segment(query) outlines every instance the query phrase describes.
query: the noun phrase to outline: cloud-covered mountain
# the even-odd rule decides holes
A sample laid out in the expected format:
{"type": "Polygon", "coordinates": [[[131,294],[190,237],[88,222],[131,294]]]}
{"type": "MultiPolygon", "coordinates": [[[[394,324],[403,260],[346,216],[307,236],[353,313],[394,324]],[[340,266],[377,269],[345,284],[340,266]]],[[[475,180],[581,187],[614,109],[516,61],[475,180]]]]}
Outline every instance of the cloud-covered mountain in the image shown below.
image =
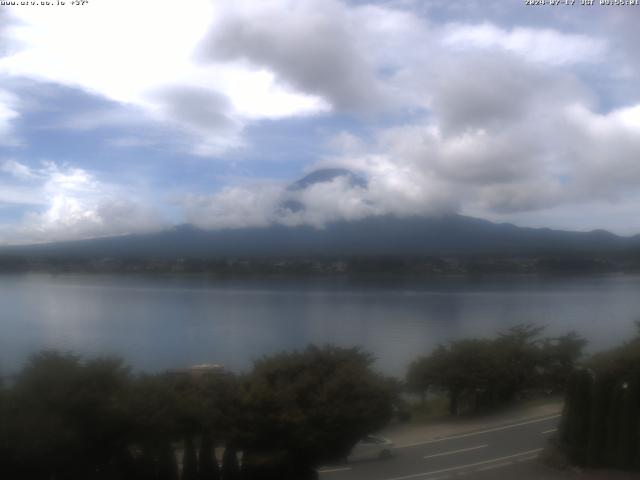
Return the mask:
{"type": "Polygon", "coordinates": [[[25,244],[144,233],[186,222],[203,229],[231,229],[272,226],[317,227],[381,216],[414,217],[459,213],[522,225],[585,230],[605,228],[623,235],[640,231],[636,213],[640,204],[640,93],[640,56],[636,47],[637,19],[627,8],[606,6],[528,9],[519,2],[461,0],[456,2],[400,0],[191,0],[188,8],[177,9],[173,0],[114,0],[88,3],[81,8],[51,8],[44,16],[39,8],[6,7],[0,13],[0,244],[25,244]],[[302,171],[343,168],[342,174],[328,171],[296,189],[274,179],[293,178],[302,171]],[[365,179],[358,182],[345,169],[365,179]]]}
{"type": "Polygon", "coordinates": [[[192,258],[277,256],[282,257],[305,256],[400,255],[449,255],[472,254],[503,255],[534,255],[580,253],[590,254],[624,252],[640,246],[640,237],[620,237],[605,231],[575,232],[541,229],[522,228],[509,224],[498,224],[475,218],[457,215],[444,215],[435,217],[410,217],[400,218],[389,216],[371,217],[353,222],[337,221],[319,229],[307,226],[290,227],[281,225],[208,231],[185,225],[154,234],[134,235],[52,244],[5,248],[0,253],[36,256],[83,257],[192,258]]]}
{"type": "Polygon", "coordinates": [[[369,178],[345,168],[322,168],[310,172],[299,180],[274,190],[269,201],[255,203],[254,213],[265,218],[264,224],[232,225],[225,228],[205,228],[192,224],[185,224],[157,232],[15,247],[0,248],[0,254],[18,254],[27,256],[173,258],[333,256],[372,255],[449,255],[472,254],[499,255],[539,255],[562,253],[611,253],[628,251],[640,246],[640,237],[622,237],[603,230],[583,232],[518,227],[508,223],[495,223],[477,218],[450,213],[415,215],[372,214],[366,211],[359,217],[350,219],[321,217],[322,205],[340,201],[348,191],[370,192],[369,178]],[[319,225],[290,221],[314,215],[322,220],[319,225]]]}
{"type": "Polygon", "coordinates": [[[288,188],[289,191],[300,191],[321,183],[331,182],[337,178],[345,178],[350,186],[357,187],[366,188],[368,183],[366,179],[347,169],[341,168],[327,168],[323,169],[319,169],[312,172],[292,184],[288,188]]]}

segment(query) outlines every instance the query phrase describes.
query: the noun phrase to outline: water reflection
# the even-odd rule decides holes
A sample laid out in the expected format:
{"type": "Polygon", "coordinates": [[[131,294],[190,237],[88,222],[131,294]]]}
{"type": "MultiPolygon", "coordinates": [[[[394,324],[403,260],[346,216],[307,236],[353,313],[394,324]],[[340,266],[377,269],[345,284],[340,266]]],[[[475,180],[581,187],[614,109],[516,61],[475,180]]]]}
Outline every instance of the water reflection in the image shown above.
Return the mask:
{"type": "Polygon", "coordinates": [[[552,279],[535,277],[476,279],[463,278],[350,280],[341,278],[220,280],[200,277],[155,277],[70,275],[53,277],[45,275],[0,275],[0,360],[2,370],[15,370],[29,353],[44,348],[58,348],[91,355],[100,354],[119,354],[138,369],[157,370],[204,362],[222,363],[235,370],[245,370],[254,358],[285,349],[300,348],[311,342],[363,347],[377,356],[379,368],[386,373],[401,374],[410,360],[441,342],[464,336],[486,336],[512,325],[528,322],[548,325],[550,335],[576,329],[592,342],[591,348],[606,348],[621,341],[632,332],[633,321],[640,316],[640,277],[624,276],[552,279]]]}

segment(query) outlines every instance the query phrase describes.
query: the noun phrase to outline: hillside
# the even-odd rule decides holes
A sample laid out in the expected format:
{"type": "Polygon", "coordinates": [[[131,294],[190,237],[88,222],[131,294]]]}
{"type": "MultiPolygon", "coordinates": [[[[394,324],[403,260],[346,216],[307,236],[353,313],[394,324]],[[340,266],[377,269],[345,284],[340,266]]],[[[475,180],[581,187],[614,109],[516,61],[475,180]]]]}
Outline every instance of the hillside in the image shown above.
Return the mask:
{"type": "Polygon", "coordinates": [[[68,242],[0,248],[0,255],[63,257],[168,258],[269,257],[369,255],[507,255],[602,254],[630,252],[640,245],[639,237],[620,237],[605,231],[575,232],[544,229],[521,228],[510,224],[498,224],[476,218],[454,215],[437,217],[373,217],[351,222],[336,222],[319,229],[307,226],[289,227],[278,225],[262,228],[248,228],[208,231],[185,225],[157,233],[141,235],[133,235],[68,242]]]}

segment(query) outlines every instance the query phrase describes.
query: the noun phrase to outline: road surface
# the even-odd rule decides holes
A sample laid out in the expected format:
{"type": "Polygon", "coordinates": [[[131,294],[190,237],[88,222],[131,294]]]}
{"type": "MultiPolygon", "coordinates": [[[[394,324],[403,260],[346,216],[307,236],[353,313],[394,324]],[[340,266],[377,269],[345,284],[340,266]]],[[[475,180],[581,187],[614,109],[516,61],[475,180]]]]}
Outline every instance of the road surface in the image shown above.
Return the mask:
{"type": "Polygon", "coordinates": [[[320,470],[320,480],[443,480],[460,477],[477,479],[492,478],[515,478],[519,480],[530,478],[541,478],[537,472],[529,476],[530,467],[525,468],[525,464],[533,463],[544,447],[548,439],[556,430],[560,415],[553,415],[548,417],[525,420],[515,423],[488,428],[484,430],[423,442],[396,446],[392,459],[364,461],[335,467],[327,467],[320,470]]]}

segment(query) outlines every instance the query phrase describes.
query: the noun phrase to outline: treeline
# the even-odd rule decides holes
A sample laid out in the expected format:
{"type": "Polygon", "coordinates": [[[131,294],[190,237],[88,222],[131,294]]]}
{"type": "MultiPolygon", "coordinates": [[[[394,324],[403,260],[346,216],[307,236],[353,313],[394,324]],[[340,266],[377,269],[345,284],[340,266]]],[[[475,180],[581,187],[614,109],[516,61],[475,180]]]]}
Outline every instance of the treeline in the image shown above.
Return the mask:
{"type": "Polygon", "coordinates": [[[379,429],[389,421],[397,392],[393,383],[371,371],[372,357],[356,349],[310,347],[303,352],[285,353],[259,359],[250,373],[239,377],[229,374],[213,373],[194,376],[184,373],[152,375],[134,375],[120,360],[108,359],[84,360],[73,355],[48,352],[33,356],[15,378],[5,381],[0,393],[0,477],[27,480],[237,480],[300,480],[317,478],[316,467],[321,464],[345,458],[360,438],[379,429]]]}
{"type": "MultiPolygon", "coordinates": [[[[3,478],[31,480],[301,480],[317,478],[317,466],[345,459],[359,439],[384,427],[403,406],[400,382],[381,376],[372,370],[373,357],[358,349],[308,347],[305,351],[278,354],[259,359],[249,373],[239,376],[219,370],[189,370],[151,375],[134,374],[120,359],[85,359],[69,354],[46,352],[34,355],[17,375],[0,383],[0,470],[3,478]]],[[[591,466],[638,468],[640,456],[640,325],[638,337],[619,348],[583,361],[584,339],[574,333],[556,337],[543,336],[544,328],[522,324],[489,339],[463,339],[439,346],[430,354],[416,360],[408,370],[404,387],[423,396],[446,396],[451,415],[493,409],[522,398],[568,393],[558,442],[574,463],[591,466]]]]}
{"type": "Polygon", "coordinates": [[[116,273],[238,275],[334,275],[338,274],[361,275],[483,275],[506,274],[590,274],[640,271],[640,260],[635,256],[593,256],[588,254],[531,256],[482,256],[466,255],[462,256],[404,255],[361,255],[289,257],[211,258],[146,258],[120,257],[46,256],[0,255],[0,273],[44,272],[57,274],[68,273],[116,273]]]}
{"type": "Polygon", "coordinates": [[[574,373],[570,379],[558,441],[560,447],[567,455],[572,463],[593,468],[612,468],[640,470],[640,323],[638,323],[638,336],[621,346],[610,351],[596,355],[580,370],[574,373]]]}
{"type": "Polygon", "coordinates": [[[501,406],[527,395],[550,394],[563,394],[568,380],[582,356],[586,341],[574,332],[558,337],[541,337],[545,328],[529,325],[522,325],[511,328],[492,339],[463,339],[439,346],[430,355],[419,358],[411,364],[407,374],[406,383],[410,390],[424,397],[431,394],[444,395],[448,398],[450,414],[455,415],[466,412],[478,412],[501,406]]]}

